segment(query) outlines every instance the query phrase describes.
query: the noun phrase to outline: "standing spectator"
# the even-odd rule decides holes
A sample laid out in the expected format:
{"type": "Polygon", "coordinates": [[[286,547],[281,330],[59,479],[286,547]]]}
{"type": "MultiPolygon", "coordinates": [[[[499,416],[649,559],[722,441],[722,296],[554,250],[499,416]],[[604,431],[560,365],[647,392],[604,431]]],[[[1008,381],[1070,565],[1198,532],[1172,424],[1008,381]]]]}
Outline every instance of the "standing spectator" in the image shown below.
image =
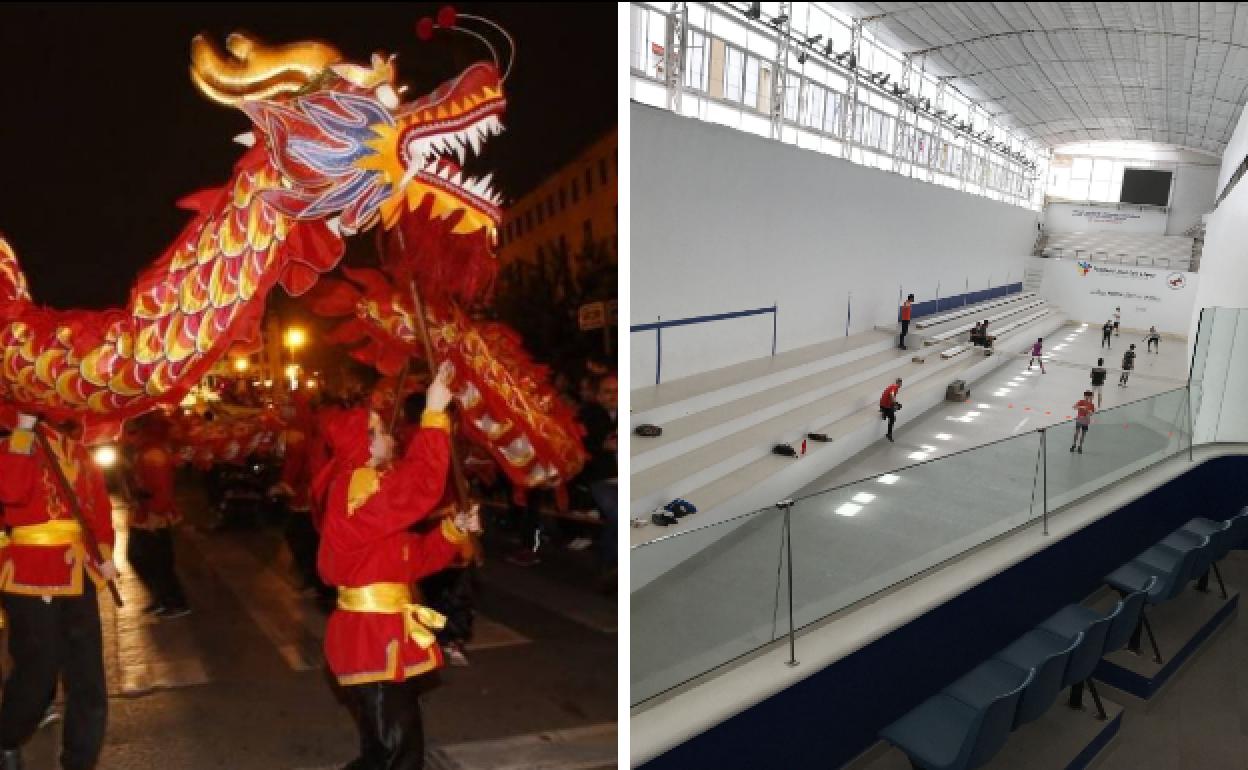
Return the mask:
{"type": "Polygon", "coordinates": [[[1075,434],[1070,451],[1083,454],[1083,447],[1090,424],[1091,415],[1095,412],[1096,408],[1091,399],[1093,394],[1091,390],[1084,391],[1084,398],[1073,405],[1077,412],[1075,423],[1075,434]]]}
{"type": "Polygon", "coordinates": [[[1120,379],[1119,386],[1126,387],[1130,372],[1133,370],[1136,355],[1135,350],[1135,345],[1131,344],[1128,351],[1124,353],[1122,364],[1122,372],[1120,379]]]}
{"type": "Polygon", "coordinates": [[[899,346],[901,350],[906,350],[905,340],[911,320],[912,305],[914,301],[914,294],[909,294],[900,309],[900,317],[901,329],[899,346]]]}
{"type": "Polygon", "coordinates": [[[1113,316],[1113,327],[1115,336],[1120,336],[1119,327],[1120,329],[1121,313],[1121,308],[1116,306],[1113,316]]]}
{"type": "Polygon", "coordinates": [[[888,425],[886,437],[890,442],[894,441],[892,433],[895,422],[895,414],[903,405],[895,398],[902,384],[902,378],[897,378],[894,384],[885,388],[881,397],[879,407],[882,419],[888,419],[888,425]]]}
{"type": "Polygon", "coordinates": [[[591,454],[590,462],[582,473],[583,480],[588,483],[590,492],[604,524],[598,540],[601,573],[599,581],[602,588],[608,589],[614,581],[617,565],[618,473],[617,449],[618,415],[618,379],[614,373],[608,373],[599,383],[596,402],[581,411],[581,420],[586,429],[586,448],[591,454]]]}
{"type": "Polygon", "coordinates": [[[1159,354],[1159,344],[1160,336],[1155,326],[1150,326],[1149,332],[1146,338],[1147,344],[1146,350],[1149,352],[1155,352],[1159,354]],[[1153,350],[1154,346],[1158,348],[1156,351],[1153,350]]]}
{"type": "Polygon", "coordinates": [[[1097,364],[1091,371],[1091,386],[1096,396],[1098,409],[1102,406],[1102,396],[1103,386],[1107,377],[1107,371],[1104,367],[1104,358],[1098,358],[1097,364]]]}
{"type": "Polygon", "coordinates": [[[1037,338],[1037,340],[1033,345],[1031,351],[1031,358],[1029,361],[1028,370],[1030,370],[1034,362],[1039,361],[1042,374],[1046,373],[1045,371],[1043,359],[1043,345],[1042,338],[1037,338]]]}
{"type": "Polygon", "coordinates": [[[1103,333],[1102,340],[1102,347],[1107,347],[1112,350],[1111,338],[1113,333],[1114,323],[1112,320],[1107,320],[1102,329],[1103,333]]]}

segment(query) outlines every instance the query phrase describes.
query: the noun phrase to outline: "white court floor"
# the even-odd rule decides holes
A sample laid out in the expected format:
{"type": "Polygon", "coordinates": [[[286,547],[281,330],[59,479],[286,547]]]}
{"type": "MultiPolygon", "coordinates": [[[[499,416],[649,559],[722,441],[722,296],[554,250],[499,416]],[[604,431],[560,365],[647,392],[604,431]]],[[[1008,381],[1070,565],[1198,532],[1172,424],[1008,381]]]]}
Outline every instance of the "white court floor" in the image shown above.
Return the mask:
{"type": "MultiPolygon", "coordinates": [[[[798,626],[820,619],[1039,516],[1045,499],[1052,508],[1181,449],[1184,431],[1175,428],[1187,400],[1182,394],[1110,412],[1091,428],[1083,456],[1067,453],[1068,426],[1059,426],[1043,457],[1046,481],[1040,491],[1036,486],[1040,441],[1031,433],[1038,427],[1067,421],[1087,384],[1100,342],[1100,328],[1075,324],[1047,338],[1046,372],[1026,374],[1027,358],[1016,359],[973,386],[970,402],[942,405],[895,431],[895,445],[882,440],[792,497],[800,499],[792,517],[793,612],[798,626]],[[928,461],[995,441],[1000,443],[941,462],[928,461]],[[803,500],[805,495],[859,479],[866,481],[803,500]]],[[[659,560],[663,549],[679,547],[686,555],[660,577],[632,593],[632,692],[635,703],[778,638],[787,612],[783,518],[774,508],[681,536],[681,543],[657,541],[649,546],[659,560]]],[[[1184,385],[1186,346],[1176,339],[1163,340],[1160,354],[1139,353],[1136,370],[1126,388],[1117,387],[1117,369],[1131,332],[1115,337],[1103,404],[1106,410],[1184,385]]]]}
{"type": "MultiPolygon", "coordinates": [[[[1163,337],[1157,353],[1147,353],[1143,332],[1124,330],[1112,340],[1112,350],[1101,347],[1101,326],[1073,323],[1045,338],[1045,375],[1036,365],[1028,372],[1028,357],[1020,356],[1021,350],[999,350],[997,355],[1012,354],[1016,360],[970,386],[972,398],[964,404],[946,402],[912,423],[898,425],[894,432],[895,444],[882,440],[795,493],[794,498],[857,480],[1073,419],[1073,405],[1090,385],[1090,370],[1101,356],[1110,372],[1103,390],[1103,409],[1107,409],[1185,385],[1189,360],[1184,338],[1163,337]],[[1122,356],[1130,344],[1136,344],[1136,367],[1124,389],[1117,386],[1122,356]]],[[[1095,423],[1088,436],[1088,448],[1097,440],[1095,423]]],[[[906,394],[904,385],[898,396],[904,408],[906,394]]]]}

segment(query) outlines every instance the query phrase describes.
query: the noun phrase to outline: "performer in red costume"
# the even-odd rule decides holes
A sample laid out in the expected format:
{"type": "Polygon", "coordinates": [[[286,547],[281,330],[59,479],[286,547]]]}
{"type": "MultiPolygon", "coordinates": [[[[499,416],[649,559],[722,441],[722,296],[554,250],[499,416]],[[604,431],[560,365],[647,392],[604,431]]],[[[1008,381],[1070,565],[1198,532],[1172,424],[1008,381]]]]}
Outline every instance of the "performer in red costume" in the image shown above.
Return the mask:
{"type": "Polygon", "coordinates": [[[8,530],[0,555],[0,596],[9,625],[9,649],[15,665],[4,687],[0,711],[0,769],[19,770],[22,766],[20,748],[38,727],[59,676],[63,681],[67,701],[63,736],[62,767],[71,770],[94,768],[104,739],[108,705],[101,645],[100,615],[96,598],[97,588],[118,575],[111,558],[114,535],[111,523],[111,507],[104,479],[81,443],[66,433],[40,426],[55,456],[49,456],[35,439],[36,417],[21,414],[12,433],[0,442],[0,502],[3,506],[3,523],[8,530]],[[104,562],[96,564],[87,554],[82,533],[51,462],[58,462],[78,499],[87,524],[98,543],[104,562]]]}
{"type": "Polygon", "coordinates": [[[360,408],[345,411],[327,427],[332,459],[316,480],[314,492],[324,491],[326,507],[318,565],[325,582],[338,588],[337,608],[328,621],[325,643],[326,662],[341,686],[360,732],[361,755],[347,767],[354,769],[416,770],[423,767],[424,738],[415,677],[440,667],[444,661],[433,631],[445,624],[442,615],[413,601],[410,584],[443,568],[470,549],[470,537],[450,518],[430,519],[444,491],[449,461],[449,417],[451,367],[444,362],[429,390],[421,427],[402,457],[391,461],[393,442],[377,413],[360,408]]]}
{"type": "Polygon", "coordinates": [[[182,518],[174,500],[174,490],[176,463],[170,443],[171,425],[162,413],[153,412],[136,419],[130,434],[129,460],[127,470],[127,491],[130,496],[129,505],[127,559],[151,596],[151,601],[145,610],[166,619],[175,619],[191,613],[176,572],[173,531],[182,518]]]}

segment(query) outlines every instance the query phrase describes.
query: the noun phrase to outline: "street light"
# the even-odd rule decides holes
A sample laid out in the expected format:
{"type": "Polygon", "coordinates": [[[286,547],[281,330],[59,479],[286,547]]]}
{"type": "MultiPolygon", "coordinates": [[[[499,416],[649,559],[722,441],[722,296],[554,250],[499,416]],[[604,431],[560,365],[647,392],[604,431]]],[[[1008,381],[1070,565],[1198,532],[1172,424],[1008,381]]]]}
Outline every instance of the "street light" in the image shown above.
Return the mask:
{"type": "Polygon", "coordinates": [[[299,367],[295,359],[297,351],[307,343],[307,333],[300,327],[295,326],[287,329],[284,335],[284,343],[290,352],[290,363],[285,370],[286,377],[290,382],[290,391],[298,390],[298,377],[299,367]]]}
{"type": "Polygon", "coordinates": [[[234,360],[233,367],[236,372],[240,374],[247,372],[249,368],[250,364],[249,360],[245,358],[239,357],[234,360]]]}

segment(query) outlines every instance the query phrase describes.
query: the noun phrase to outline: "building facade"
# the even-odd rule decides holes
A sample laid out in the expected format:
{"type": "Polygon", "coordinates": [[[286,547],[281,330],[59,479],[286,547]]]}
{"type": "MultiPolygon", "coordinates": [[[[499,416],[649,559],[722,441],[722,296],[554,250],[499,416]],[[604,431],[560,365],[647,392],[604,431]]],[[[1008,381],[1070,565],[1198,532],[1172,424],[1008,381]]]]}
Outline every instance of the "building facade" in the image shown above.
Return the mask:
{"type": "Polygon", "coordinates": [[[600,139],[533,190],[521,197],[505,211],[500,229],[499,259],[504,266],[516,261],[535,264],[564,255],[574,276],[582,270],[578,260],[587,243],[605,244],[613,263],[617,261],[617,175],[618,153],[617,133],[613,131],[600,139]]]}

